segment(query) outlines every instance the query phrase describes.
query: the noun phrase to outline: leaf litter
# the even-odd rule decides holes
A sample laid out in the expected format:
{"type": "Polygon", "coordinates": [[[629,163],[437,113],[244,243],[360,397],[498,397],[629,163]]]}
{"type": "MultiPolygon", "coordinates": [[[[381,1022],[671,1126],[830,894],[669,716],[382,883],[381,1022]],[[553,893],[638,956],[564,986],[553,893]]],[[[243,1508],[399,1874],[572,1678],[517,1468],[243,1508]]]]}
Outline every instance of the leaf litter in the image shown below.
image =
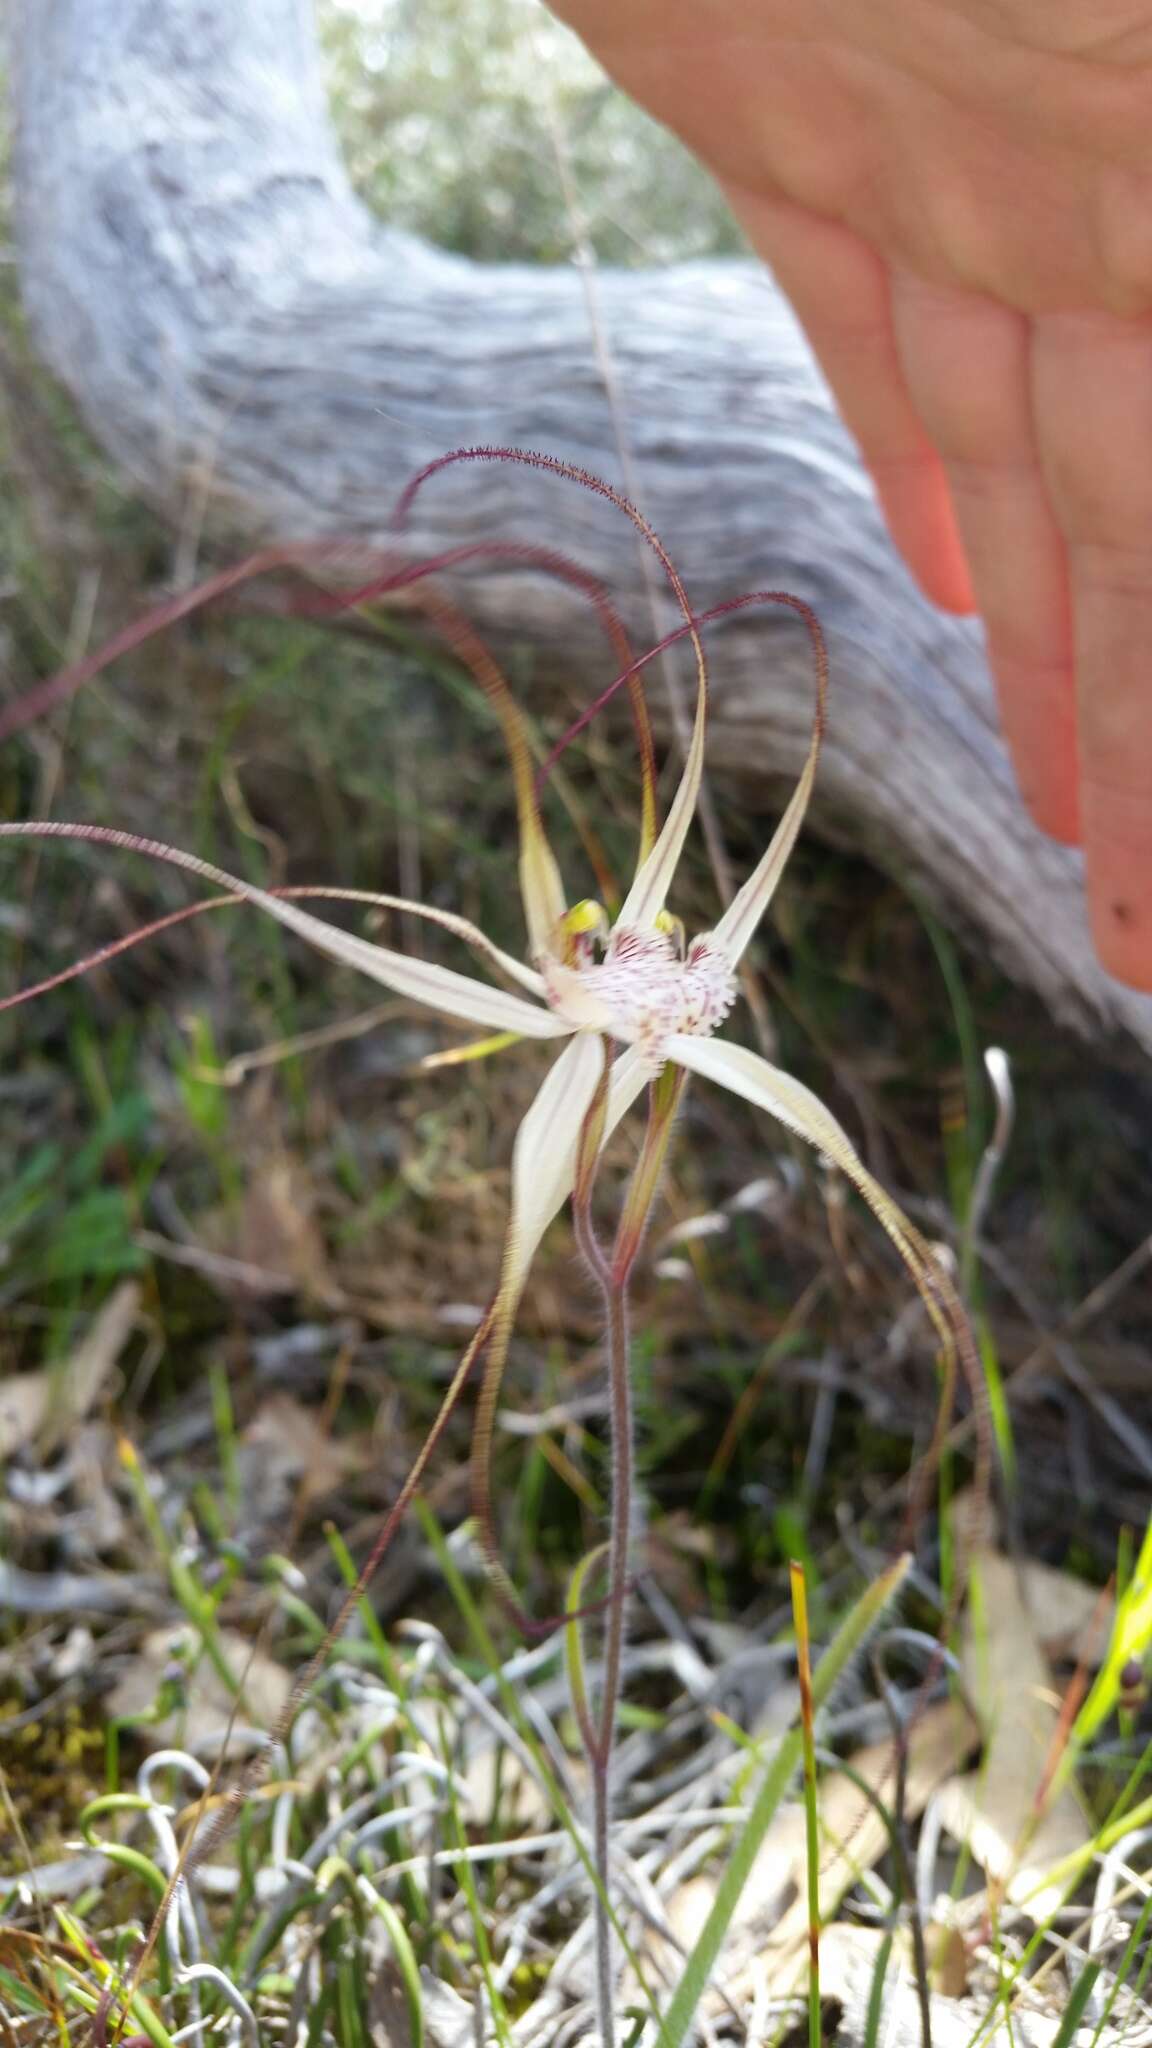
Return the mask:
{"type": "Polygon", "coordinates": [[[33,1373],[12,1374],[0,1381],[0,1461],[6,1461],[26,1445],[35,1444],[41,1456],[48,1456],[91,1410],[110,1379],[136,1325],[142,1291],[135,1280],[125,1280],[116,1287],[93,1318],[86,1333],[62,1360],[33,1373]]]}

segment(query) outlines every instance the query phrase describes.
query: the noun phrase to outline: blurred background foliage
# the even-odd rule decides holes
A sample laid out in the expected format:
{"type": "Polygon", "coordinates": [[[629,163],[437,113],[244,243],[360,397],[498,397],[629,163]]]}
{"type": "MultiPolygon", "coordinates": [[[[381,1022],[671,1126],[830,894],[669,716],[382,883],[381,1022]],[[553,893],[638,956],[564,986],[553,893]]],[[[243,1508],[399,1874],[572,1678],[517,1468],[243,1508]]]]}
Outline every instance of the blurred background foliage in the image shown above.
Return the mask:
{"type": "Polygon", "coordinates": [[[556,128],[563,138],[587,238],[598,260],[618,266],[738,252],[745,245],[716,186],[686,150],[615,88],[577,38],[533,0],[321,0],[320,17],[336,119],[351,174],[361,194],[388,222],[479,260],[555,262],[571,255],[573,235],[557,165],[556,128]]]}

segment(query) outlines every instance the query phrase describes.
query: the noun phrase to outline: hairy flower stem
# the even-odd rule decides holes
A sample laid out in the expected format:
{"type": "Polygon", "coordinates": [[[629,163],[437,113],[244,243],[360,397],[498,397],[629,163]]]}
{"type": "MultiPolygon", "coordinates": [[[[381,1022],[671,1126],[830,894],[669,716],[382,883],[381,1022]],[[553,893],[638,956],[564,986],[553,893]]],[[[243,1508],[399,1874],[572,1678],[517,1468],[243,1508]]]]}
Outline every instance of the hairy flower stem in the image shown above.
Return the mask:
{"type": "Polygon", "coordinates": [[[621,1691],[632,1553],[635,1485],[635,1438],[631,1383],[628,1296],[629,1267],[622,1275],[610,1274],[605,1290],[606,1340],[610,1400],[611,1488],[607,1600],[598,1737],[592,1761],[594,1857],[603,1892],[596,1899],[598,1997],[603,2048],[615,2048],[613,1933],[607,1891],[610,1867],[610,1827],[613,1793],[614,1738],[621,1691]]]}
{"type": "Polygon", "coordinates": [[[647,1131],[623,1207],[611,1254],[606,1255],[597,1235],[590,1207],[602,1132],[602,1099],[591,1108],[582,1133],[573,1204],[576,1239],[584,1261],[602,1296],[605,1313],[605,1351],[609,1383],[610,1492],[602,1682],[596,1716],[577,1712],[589,1762],[593,1815],[593,1859],[595,1874],[596,1991],[601,2048],[615,2048],[615,1966],[610,1881],[610,1842],[616,1726],[621,1694],[635,1530],[636,1467],[634,1414],[631,1383],[629,1293],[633,1269],[650,1220],[683,1087],[683,1075],[665,1070],[651,1085],[647,1131]]]}
{"type": "Polygon", "coordinates": [[[609,1375],[609,1425],[611,1456],[608,1561],[602,1682],[598,1710],[592,1723],[580,1717],[588,1759],[593,1811],[593,1863],[596,1879],[594,1910],[596,1957],[596,1992],[601,2048],[615,2048],[615,1967],[611,1909],[610,1839],[614,1737],[621,1685],[632,1530],[632,1506],[634,1491],[634,1440],[630,1378],[627,1297],[629,1270],[615,1276],[599,1241],[591,1215],[592,1172],[578,1175],[574,1214],[575,1232],[581,1255],[603,1298],[606,1322],[605,1345],[609,1375]]]}

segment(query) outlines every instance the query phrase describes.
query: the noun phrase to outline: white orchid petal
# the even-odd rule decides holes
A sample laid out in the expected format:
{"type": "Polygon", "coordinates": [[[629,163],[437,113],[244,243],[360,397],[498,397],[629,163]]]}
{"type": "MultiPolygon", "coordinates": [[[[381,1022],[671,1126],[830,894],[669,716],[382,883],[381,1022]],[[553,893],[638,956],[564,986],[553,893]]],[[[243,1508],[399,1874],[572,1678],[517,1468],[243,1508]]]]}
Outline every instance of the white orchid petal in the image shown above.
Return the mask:
{"type": "Polygon", "coordinates": [[[511,1218],[505,1273],[519,1285],[551,1220],[557,1214],[572,1187],[578,1136],[603,1071],[603,1042],[597,1035],[582,1033],[575,1036],[550,1069],[517,1132],[512,1161],[511,1218]]]}
{"type": "Polygon", "coordinates": [[[866,1172],[842,1126],[812,1090],[750,1049],[730,1041],[676,1034],[667,1041],[668,1056],[681,1066],[734,1092],[786,1125],[839,1165],[843,1156],[853,1161],[853,1172],[866,1172]]]}
{"type": "Polygon", "coordinates": [[[561,876],[537,812],[529,811],[521,822],[522,848],[519,861],[519,877],[530,951],[540,958],[554,942],[557,929],[565,914],[566,904],[561,876]]]}
{"type": "Polygon", "coordinates": [[[820,749],[820,730],[816,727],[799,781],[767,850],[753,873],[740,888],[710,935],[711,940],[724,951],[733,967],[740,961],[771,901],[790,856],[804,819],[812,792],[820,749]]]}
{"type": "Polygon", "coordinates": [[[697,641],[698,676],[695,718],[683,772],[655,846],[638,870],[617,918],[617,925],[632,929],[650,929],[663,909],[696,808],[703,768],[707,717],[707,675],[697,641]]]}
{"type": "MultiPolygon", "coordinates": [[[[475,1411],[473,1438],[474,1489],[481,1532],[490,1570],[514,1603],[516,1597],[495,1549],[491,1510],[491,1467],[494,1424],[514,1322],[530,1266],[545,1231],[573,1189],[580,1132],[603,1073],[604,1042],[599,1036],[583,1035],[575,1038],[551,1067],[518,1132],[513,1155],[511,1204],[498,1291],[472,1349],[486,1348],[484,1373],[475,1411]]],[[[631,1050],[617,1061],[610,1075],[604,1134],[605,1139],[644,1086],[650,1071],[631,1050]]]]}
{"type": "Polygon", "coordinates": [[[550,1011],[440,965],[414,959],[351,934],[265,892],[226,878],[231,886],[332,959],[352,967],[406,997],[465,1022],[499,1030],[512,1030],[523,1036],[544,1039],[566,1034],[571,1028],[550,1011]]]}
{"type": "MultiPolygon", "coordinates": [[[[679,1034],[669,1041],[669,1056],[685,1068],[724,1087],[775,1118],[829,1158],[860,1193],[901,1256],[938,1339],[946,1386],[958,1363],[962,1365],[977,1414],[984,1417],[977,1434],[977,1484],[987,1483],[990,1440],[982,1369],[964,1307],[952,1281],[934,1251],[863,1164],[841,1125],[812,1091],[750,1050],[726,1041],[707,1040],[679,1034]]],[[[928,1453],[927,1469],[931,1471],[942,1442],[938,1434],[928,1453]]],[[[948,1406],[941,1409],[941,1422],[946,1424],[948,1406]]]]}
{"type": "Polygon", "coordinates": [[[814,699],[811,734],[806,758],[796,787],[764,856],[724,913],[711,936],[736,967],[770,903],[793,848],[808,807],[816,774],[826,722],[828,686],[828,658],[826,644],[816,615],[805,601],[780,591],[772,596],[801,615],[809,636],[814,666],[814,699]]]}
{"type": "MultiPolygon", "coordinates": [[[[602,1041],[597,1035],[578,1034],[555,1061],[520,1127],[514,1147],[512,1170],[512,1214],[505,1265],[505,1279],[518,1293],[544,1234],[573,1191],[579,1133],[602,1073],[602,1041]]],[[[604,1136],[605,1143],[651,1077],[651,1069],[633,1048],[616,1060],[610,1072],[604,1136]]]]}
{"type": "Polygon", "coordinates": [[[840,1146],[851,1148],[851,1141],[830,1111],[809,1088],[746,1047],[725,1040],[676,1034],[667,1043],[668,1056],[677,1063],[708,1079],[714,1080],[785,1122],[832,1157],[840,1146]]]}
{"type": "Polygon", "coordinates": [[[811,1090],[749,1049],[730,1042],[677,1034],[667,1042],[668,1057],[692,1072],[719,1085],[766,1112],[828,1157],[859,1191],[900,1252],[915,1279],[938,1296],[938,1269],[922,1240],[896,1204],[862,1163],[848,1135],[833,1115],[811,1090]]]}
{"type": "MultiPolygon", "coordinates": [[[[352,967],[396,992],[468,1023],[539,1039],[566,1035],[571,1028],[548,1010],[449,969],[412,959],[349,933],[195,855],[154,840],[108,828],[51,821],[0,825],[0,837],[56,838],[107,845],[167,863],[206,881],[261,909],[333,959],[352,967]]],[[[418,914],[426,907],[395,899],[418,914]]],[[[462,919],[454,926],[460,936],[468,936],[462,919]]],[[[492,947],[488,957],[507,958],[492,947]]]]}
{"type": "Polygon", "coordinates": [[[419,901],[374,891],[316,885],[277,891],[277,896],[298,902],[310,898],[363,904],[369,907],[403,913],[433,924],[461,940],[476,951],[497,970],[541,998],[545,996],[545,983],[540,973],[497,946],[471,921],[455,913],[419,901]]]}
{"type": "Polygon", "coordinates": [[[383,907],[409,914],[435,925],[472,947],[498,970],[534,995],[543,999],[545,994],[544,978],[533,968],[496,945],[472,922],[454,913],[416,901],[401,898],[375,897],[375,901],[383,907]]]}

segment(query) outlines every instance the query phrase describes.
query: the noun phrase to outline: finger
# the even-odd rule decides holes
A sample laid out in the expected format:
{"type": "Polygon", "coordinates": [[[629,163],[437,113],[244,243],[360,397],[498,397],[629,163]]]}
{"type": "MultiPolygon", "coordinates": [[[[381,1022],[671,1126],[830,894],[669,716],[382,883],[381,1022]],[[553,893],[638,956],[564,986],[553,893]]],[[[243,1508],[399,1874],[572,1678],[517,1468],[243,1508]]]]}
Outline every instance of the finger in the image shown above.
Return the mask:
{"type": "Polygon", "coordinates": [[[1041,469],[1031,415],[1030,325],[1025,317],[977,293],[931,286],[898,272],[893,278],[893,327],[910,396],[944,463],[987,639],[1005,729],[1022,793],[1037,823],[1055,838],[1074,843],[1079,836],[1077,739],[1072,629],[1065,551],[1041,469]]]}
{"type": "Polygon", "coordinates": [[[1038,448],[1069,557],[1077,689],[1082,826],[1094,937],[1104,965],[1118,978],[1152,993],[1152,323],[1105,315],[1052,314],[1036,321],[1032,365],[1033,405],[1038,448]]]}
{"type": "Polygon", "coordinates": [[[880,257],[851,231],[787,202],[728,188],[733,206],[794,307],[835,396],[841,414],[857,441],[874,480],[892,537],[927,595],[943,609],[962,612],[974,610],[973,592],[942,466],[906,389],[892,328],[888,271],[880,257]]]}

